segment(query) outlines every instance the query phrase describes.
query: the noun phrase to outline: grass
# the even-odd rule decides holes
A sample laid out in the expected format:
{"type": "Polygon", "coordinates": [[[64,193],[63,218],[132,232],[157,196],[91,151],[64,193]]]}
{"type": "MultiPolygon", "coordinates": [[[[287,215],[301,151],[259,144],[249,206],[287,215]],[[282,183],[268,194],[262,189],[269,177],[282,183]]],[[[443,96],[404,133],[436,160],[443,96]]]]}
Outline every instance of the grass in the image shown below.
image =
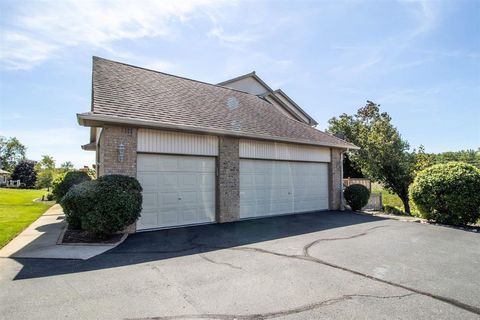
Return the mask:
{"type": "Polygon", "coordinates": [[[382,202],[384,206],[387,205],[399,208],[400,210],[404,211],[404,207],[402,202],[400,198],[395,194],[391,193],[383,188],[380,184],[372,183],[372,193],[381,193],[382,195],[382,202]]]}
{"type": "Polygon", "coordinates": [[[27,227],[41,215],[50,207],[52,206],[52,203],[47,203],[33,202],[33,199],[41,197],[46,194],[46,190],[36,190],[10,189],[0,188],[0,249],[4,246],[17,235],[27,227]]]}
{"type": "MultiPolygon", "coordinates": [[[[382,195],[382,202],[383,206],[390,206],[395,207],[402,211],[403,212],[405,212],[403,203],[399,197],[398,196],[398,195],[392,193],[384,189],[380,184],[376,183],[372,183],[372,193],[381,193],[382,195]]],[[[416,215],[418,214],[417,209],[415,205],[412,200],[410,200],[410,204],[411,212],[412,215],[416,215]]]]}

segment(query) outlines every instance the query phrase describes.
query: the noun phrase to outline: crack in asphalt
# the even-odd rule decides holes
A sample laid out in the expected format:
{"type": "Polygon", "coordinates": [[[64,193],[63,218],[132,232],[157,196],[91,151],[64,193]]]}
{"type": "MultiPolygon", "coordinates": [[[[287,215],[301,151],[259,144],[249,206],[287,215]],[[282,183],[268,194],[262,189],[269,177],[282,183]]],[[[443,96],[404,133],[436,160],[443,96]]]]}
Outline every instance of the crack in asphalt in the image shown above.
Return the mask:
{"type": "Polygon", "coordinates": [[[130,318],[130,320],[164,320],[187,319],[207,319],[230,320],[244,320],[267,319],[271,319],[301,313],[318,309],[321,307],[327,306],[356,298],[388,299],[400,299],[414,295],[416,293],[408,293],[408,294],[389,296],[382,296],[363,294],[351,294],[329,299],[314,303],[303,305],[295,308],[284,310],[265,313],[247,314],[242,315],[228,314],[199,314],[167,316],[140,318],[130,318]]]}
{"type": "Polygon", "coordinates": [[[248,251],[253,251],[287,258],[298,259],[317,263],[357,275],[375,281],[390,285],[399,288],[443,302],[467,311],[480,315],[480,308],[466,304],[455,299],[442,296],[403,285],[390,281],[379,278],[351,269],[322,260],[311,255],[309,251],[313,246],[323,241],[327,241],[349,239],[367,235],[372,230],[388,226],[378,226],[365,230],[364,232],[343,238],[335,238],[319,239],[307,244],[303,248],[303,255],[290,255],[258,248],[248,247],[231,248],[231,250],[248,251]]]}
{"type": "Polygon", "coordinates": [[[308,250],[312,247],[316,245],[321,242],[332,241],[343,240],[347,240],[356,238],[367,235],[370,231],[382,228],[388,227],[387,225],[383,225],[381,226],[377,226],[369,228],[362,232],[351,236],[346,237],[326,238],[318,239],[304,246],[303,251],[304,256],[308,256],[308,250]]]}
{"type": "Polygon", "coordinates": [[[234,269],[241,270],[245,270],[242,267],[236,266],[232,264],[225,262],[219,262],[214,260],[210,258],[209,258],[203,254],[198,255],[203,259],[211,263],[220,265],[224,265],[234,269]]]}
{"type": "Polygon", "coordinates": [[[273,255],[281,257],[302,260],[320,264],[340,270],[350,273],[378,282],[399,288],[443,302],[475,314],[480,315],[480,308],[462,302],[455,299],[442,296],[403,285],[376,277],[351,269],[332,263],[322,260],[311,255],[309,251],[312,247],[324,241],[331,241],[352,239],[367,235],[372,231],[384,227],[388,227],[388,225],[382,225],[369,228],[360,233],[346,237],[318,239],[309,243],[303,247],[303,255],[291,255],[259,248],[251,247],[214,247],[198,243],[194,243],[200,247],[216,249],[226,249],[236,251],[249,251],[273,255]]]}
{"type": "MultiPolygon", "coordinates": [[[[372,231],[380,228],[389,227],[388,225],[382,225],[369,228],[362,232],[346,237],[326,238],[318,239],[309,243],[303,247],[301,255],[287,254],[282,253],[259,248],[244,246],[245,247],[214,246],[196,242],[198,235],[195,235],[186,241],[190,246],[179,250],[142,252],[140,253],[179,253],[193,250],[202,252],[206,249],[212,249],[255,252],[293,259],[307,261],[320,264],[350,273],[359,276],[378,282],[409,291],[410,295],[416,294],[428,297],[448,304],[475,314],[480,315],[480,308],[462,302],[455,299],[442,296],[410,287],[401,284],[386,280],[332,263],[320,259],[311,255],[309,251],[314,246],[322,242],[344,240],[352,239],[367,235],[372,231]]],[[[238,316],[225,314],[226,315],[197,315],[164,317],[142,318],[143,319],[156,319],[163,320],[188,318],[207,319],[205,318],[226,320],[233,319],[257,319],[277,317],[275,312],[271,314],[261,315],[238,316]]],[[[241,268],[225,263],[214,261],[199,254],[202,258],[210,262],[218,264],[224,264],[236,269],[241,268]]],[[[344,300],[351,296],[347,295],[332,300],[336,301],[340,299],[344,300]]],[[[319,302],[319,306],[329,302],[330,300],[319,302]]],[[[279,315],[288,315],[288,313],[283,313],[279,315]]],[[[301,310],[306,306],[297,308],[301,310]]],[[[131,253],[129,252],[117,252],[120,253],[131,253]]]]}

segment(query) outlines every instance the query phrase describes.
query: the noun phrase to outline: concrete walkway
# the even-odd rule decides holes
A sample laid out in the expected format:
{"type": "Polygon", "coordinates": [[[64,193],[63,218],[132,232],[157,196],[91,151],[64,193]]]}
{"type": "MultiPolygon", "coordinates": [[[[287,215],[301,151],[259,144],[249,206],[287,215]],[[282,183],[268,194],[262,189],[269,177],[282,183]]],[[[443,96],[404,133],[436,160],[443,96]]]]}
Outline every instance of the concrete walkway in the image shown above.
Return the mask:
{"type": "Polygon", "coordinates": [[[63,212],[61,206],[56,204],[48,210],[8,244],[0,250],[0,257],[5,258],[39,258],[62,259],[78,259],[85,260],[105,252],[115,247],[118,244],[110,245],[58,245],[57,242],[66,225],[63,212]]]}

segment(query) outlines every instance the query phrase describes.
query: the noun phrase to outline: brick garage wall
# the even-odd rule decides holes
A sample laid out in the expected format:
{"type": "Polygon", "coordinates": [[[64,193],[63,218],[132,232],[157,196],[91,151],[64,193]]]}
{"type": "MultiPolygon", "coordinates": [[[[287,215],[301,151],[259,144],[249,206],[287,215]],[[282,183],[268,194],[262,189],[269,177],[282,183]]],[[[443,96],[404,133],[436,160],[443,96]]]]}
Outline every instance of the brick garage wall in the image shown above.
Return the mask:
{"type": "Polygon", "coordinates": [[[342,150],[338,149],[331,148],[331,161],[329,167],[329,202],[330,210],[343,210],[342,201],[342,182],[343,184],[342,175],[342,150]]]}
{"type": "Polygon", "coordinates": [[[137,163],[137,128],[109,126],[103,128],[102,134],[99,142],[99,168],[98,172],[100,176],[108,174],[118,174],[127,175],[132,177],[136,177],[137,163]],[[120,144],[124,144],[125,150],[123,161],[122,162],[119,156],[119,148],[120,144]]]}
{"type": "Polygon", "coordinates": [[[239,150],[239,139],[228,137],[219,137],[219,152],[217,160],[218,175],[217,180],[217,222],[226,222],[239,220],[240,215],[240,175],[239,171],[240,167],[239,150]]]}

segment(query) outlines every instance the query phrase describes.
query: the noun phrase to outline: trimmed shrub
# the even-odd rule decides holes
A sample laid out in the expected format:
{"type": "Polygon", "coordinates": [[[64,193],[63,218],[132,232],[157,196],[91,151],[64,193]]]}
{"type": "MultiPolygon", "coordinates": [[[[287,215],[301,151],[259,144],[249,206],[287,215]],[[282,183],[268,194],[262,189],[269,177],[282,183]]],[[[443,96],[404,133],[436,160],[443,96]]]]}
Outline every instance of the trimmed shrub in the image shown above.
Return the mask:
{"type": "Polygon", "coordinates": [[[60,204],[62,207],[66,217],[66,220],[70,229],[81,229],[82,223],[82,217],[86,215],[89,212],[94,210],[95,204],[95,198],[96,186],[97,182],[95,181],[86,181],[79,184],[73,185],[63,198],[61,199],[60,204]]]}
{"type": "Polygon", "coordinates": [[[408,215],[400,209],[396,207],[388,205],[385,205],[383,208],[384,213],[388,214],[399,215],[408,215]]]}
{"type": "Polygon", "coordinates": [[[93,209],[86,212],[81,217],[81,227],[94,235],[100,237],[120,231],[124,229],[129,225],[133,223],[139,218],[142,207],[142,189],[138,181],[134,178],[121,175],[109,175],[100,177],[96,181],[93,202],[93,209]]]}
{"type": "Polygon", "coordinates": [[[57,177],[53,183],[52,193],[56,201],[60,202],[61,200],[66,194],[72,186],[79,184],[83,182],[91,180],[90,176],[85,172],[79,171],[70,171],[63,176],[57,177]]]}
{"type": "Polygon", "coordinates": [[[460,162],[451,162],[446,164],[438,164],[427,168],[419,172],[410,188],[410,194],[422,217],[426,219],[436,221],[440,223],[454,225],[458,226],[476,222],[480,217],[480,169],[468,164],[460,162]]]}
{"type": "Polygon", "coordinates": [[[344,197],[347,203],[353,211],[357,211],[364,207],[367,204],[370,197],[370,190],[366,187],[362,185],[358,184],[353,184],[345,188],[344,193],[344,197]]]}

